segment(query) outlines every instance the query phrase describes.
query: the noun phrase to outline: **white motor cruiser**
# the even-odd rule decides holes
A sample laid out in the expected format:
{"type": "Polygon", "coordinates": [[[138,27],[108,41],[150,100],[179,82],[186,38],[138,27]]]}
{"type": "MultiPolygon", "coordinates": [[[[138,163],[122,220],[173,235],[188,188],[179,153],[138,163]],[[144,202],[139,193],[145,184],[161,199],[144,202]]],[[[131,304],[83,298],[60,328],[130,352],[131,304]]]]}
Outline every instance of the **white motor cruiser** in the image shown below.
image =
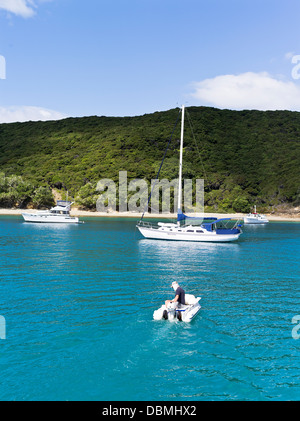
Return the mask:
{"type": "Polygon", "coordinates": [[[265,224],[269,222],[269,221],[265,215],[257,213],[256,210],[256,206],[254,206],[254,211],[252,214],[251,212],[247,215],[244,218],[244,224],[265,224]]]}
{"type": "Polygon", "coordinates": [[[190,322],[199,312],[201,307],[199,303],[201,297],[196,297],[191,294],[185,294],[185,305],[181,304],[178,305],[176,302],[170,302],[167,308],[164,304],[159,309],[154,311],[153,316],[153,320],[159,320],[163,319],[173,321],[177,320],[186,322],[190,322]]]}
{"type": "Polygon", "coordinates": [[[58,200],[56,206],[48,210],[42,210],[35,213],[22,213],[23,218],[26,222],[47,223],[81,223],[78,217],[74,217],[70,216],[70,209],[72,203],[68,201],[58,200]]]}

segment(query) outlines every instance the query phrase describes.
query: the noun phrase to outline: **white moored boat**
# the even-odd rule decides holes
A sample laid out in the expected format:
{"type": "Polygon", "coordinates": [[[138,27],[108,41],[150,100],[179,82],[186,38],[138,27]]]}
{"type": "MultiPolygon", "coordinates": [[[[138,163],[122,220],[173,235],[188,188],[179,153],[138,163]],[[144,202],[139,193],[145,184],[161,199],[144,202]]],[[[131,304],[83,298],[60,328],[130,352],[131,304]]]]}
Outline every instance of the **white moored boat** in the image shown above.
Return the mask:
{"type": "Polygon", "coordinates": [[[143,216],[137,224],[137,227],[141,234],[146,238],[152,239],[185,241],[208,242],[228,242],[237,240],[242,232],[237,220],[232,226],[229,225],[230,218],[224,218],[220,219],[214,218],[201,218],[201,225],[186,224],[184,220],[193,219],[200,219],[184,215],[181,209],[182,193],[182,164],[183,144],[184,122],[184,105],[182,108],[181,133],[179,169],[178,203],[177,223],[168,223],[160,222],[157,224],[143,221],[143,216]],[[180,225],[182,221],[184,224],[180,225]]]}
{"type": "Polygon", "coordinates": [[[265,224],[269,222],[269,221],[265,215],[257,213],[256,210],[256,206],[254,206],[254,212],[252,213],[250,213],[244,217],[244,224],[265,224]]]}
{"type": "Polygon", "coordinates": [[[70,211],[72,203],[68,201],[58,200],[56,206],[48,210],[42,210],[35,213],[22,213],[23,218],[26,222],[45,223],[80,223],[79,218],[70,216],[70,211]]]}
{"type": "Polygon", "coordinates": [[[153,320],[161,320],[163,319],[173,321],[177,320],[186,322],[190,322],[199,312],[201,307],[199,303],[201,297],[196,297],[191,294],[185,294],[185,299],[186,305],[180,304],[177,308],[175,302],[169,303],[168,307],[162,305],[159,309],[154,311],[153,316],[153,320]]]}
{"type": "Polygon", "coordinates": [[[191,225],[187,225],[181,226],[174,223],[166,223],[160,222],[156,225],[148,222],[139,222],[138,229],[145,238],[154,239],[185,241],[217,242],[230,242],[238,239],[242,231],[238,228],[230,228],[220,227],[219,224],[225,221],[230,221],[230,218],[215,219],[211,218],[212,221],[203,223],[199,226],[191,225]]]}

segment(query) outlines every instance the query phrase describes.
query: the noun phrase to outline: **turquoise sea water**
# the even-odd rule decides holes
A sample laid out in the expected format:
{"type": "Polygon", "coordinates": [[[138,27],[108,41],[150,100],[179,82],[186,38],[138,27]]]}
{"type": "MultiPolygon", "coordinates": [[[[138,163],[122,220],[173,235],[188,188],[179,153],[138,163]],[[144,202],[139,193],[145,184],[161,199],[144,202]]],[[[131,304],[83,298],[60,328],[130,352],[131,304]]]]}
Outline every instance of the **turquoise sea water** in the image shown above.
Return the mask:
{"type": "Polygon", "coordinates": [[[0,221],[0,313],[6,321],[6,339],[0,339],[0,400],[130,400],[165,401],[238,400],[300,400],[300,340],[292,338],[292,317],[300,314],[300,223],[270,223],[265,226],[246,226],[239,242],[224,244],[169,242],[142,239],[135,229],[135,220],[116,218],[99,219],[85,218],[85,224],[76,226],[31,224],[23,222],[20,217],[1,216],[0,221]],[[175,279],[189,292],[202,297],[200,314],[189,324],[152,320],[152,314],[166,299],[174,296],[169,284],[175,279]]]}

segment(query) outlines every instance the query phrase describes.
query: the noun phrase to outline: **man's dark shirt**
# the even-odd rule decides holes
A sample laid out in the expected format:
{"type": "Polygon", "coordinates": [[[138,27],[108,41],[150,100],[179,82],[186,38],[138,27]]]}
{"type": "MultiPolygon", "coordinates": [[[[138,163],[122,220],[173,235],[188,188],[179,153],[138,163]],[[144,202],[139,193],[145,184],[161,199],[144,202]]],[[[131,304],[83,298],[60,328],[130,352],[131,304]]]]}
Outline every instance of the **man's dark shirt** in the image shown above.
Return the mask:
{"type": "Polygon", "coordinates": [[[180,287],[179,287],[176,289],[175,296],[178,295],[179,295],[178,302],[181,304],[185,304],[185,291],[180,287]]]}

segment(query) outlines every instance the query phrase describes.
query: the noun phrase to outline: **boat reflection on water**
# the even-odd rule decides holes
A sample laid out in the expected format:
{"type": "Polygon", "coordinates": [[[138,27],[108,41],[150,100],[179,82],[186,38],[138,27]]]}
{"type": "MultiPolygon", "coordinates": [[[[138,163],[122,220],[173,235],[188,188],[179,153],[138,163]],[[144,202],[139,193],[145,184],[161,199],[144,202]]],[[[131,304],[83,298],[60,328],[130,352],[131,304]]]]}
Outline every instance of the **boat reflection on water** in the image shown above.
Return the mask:
{"type": "Polygon", "coordinates": [[[217,252],[221,250],[228,249],[232,253],[239,252],[241,246],[240,243],[228,242],[230,243],[221,243],[205,242],[201,243],[197,242],[181,241],[180,242],[174,241],[158,241],[150,239],[142,239],[138,241],[138,246],[140,254],[147,253],[148,257],[152,255],[152,259],[156,259],[161,260],[164,265],[168,265],[168,262],[173,261],[184,264],[187,262],[186,256],[188,255],[189,259],[188,260],[189,264],[195,263],[199,262],[199,258],[205,258],[217,256],[217,252]]]}

